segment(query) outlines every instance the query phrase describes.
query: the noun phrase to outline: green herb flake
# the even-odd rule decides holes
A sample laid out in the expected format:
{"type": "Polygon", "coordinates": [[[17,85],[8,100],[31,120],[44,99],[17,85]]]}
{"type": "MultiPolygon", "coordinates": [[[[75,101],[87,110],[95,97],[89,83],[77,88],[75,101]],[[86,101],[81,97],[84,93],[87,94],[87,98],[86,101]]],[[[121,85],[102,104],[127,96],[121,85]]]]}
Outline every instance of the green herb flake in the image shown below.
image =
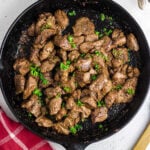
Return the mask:
{"type": "Polygon", "coordinates": [[[33,94],[38,96],[39,97],[43,96],[42,95],[42,93],[40,89],[36,88],[33,92],[33,94]]]}
{"type": "Polygon", "coordinates": [[[41,28],[41,32],[45,30],[46,29],[50,29],[52,27],[48,24],[44,24],[41,28]]]}
{"type": "Polygon", "coordinates": [[[73,36],[69,35],[68,38],[69,43],[72,43],[73,41],[73,36]]]}
{"type": "Polygon", "coordinates": [[[113,48],[112,53],[116,58],[118,54],[118,52],[115,48],[114,50],[113,48]]]}
{"type": "Polygon", "coordinates": [[[29,112],[28,114],[28,118],[29,116],[30,118],[34,115],[33,114],[29,112]]]}
{"type": "Polygon", "coordinates": [[[78,83],[76,81],[75,83],[75,87],[77,88],[78,87],[78,83]]]}
{"type": "Polygon", "coordinates": [[[99,71],[100,67],[98,64],[95,64],[94,69],[97,71],[99,71]]]}
{"type": "Polygon", "coordinates": [[[69,93],[71,90],[71,88],[69,87],[65,87],[63,88],[65,92],[69,93]]]}
{"type": "Polygon", "coordinates": [[[122,51],[115,49],[114,50],[113,48],[112,53],[114,56],[114,57],[118,58],[122,55],[122,51]]]}
{"type": "Polygon", "coordinates": [[[128,62],[130,62],[130,49],[128,49],[128,62]]]}
{"type": "Polygon", "coordinates": [[[99,31],[95,31],[95,34],[99,36],[100,32],[99,31]]]}
{"type": "Polygon", "coordinates": [[[99,100],[98,102],[97,100],[97,106],[100,107],[105,106],[105,102],[103,100],[99,100]]]}
{"type": "Polygon", "coordinates": [[[106,32],[108,30],[105,28],[103,28],[103,32],[106,32]]]}
{"type": "Polygon", "coordinates": [[[43,79],[42,83],[45,85],[47,85],[49,83],[47,79],[43,79]]]}
{"type": "Polygon", "coordinates": [[[37,77],[39,74],[39,68],[33,65],[30,66],[30,71],[31,75],[37,77]]]}
{"type": "Polygon", "coordinates": [[[108,57],[101,52],[100,51],[96,51],[94,52],[96,56],[100,56],[102,58],[106,61],[108,61],[108,57]]]}
{"type": "Polygon", "coordinates": [[[99,38],[103,37],[103,33],[98,32],[100,31],[95,31],[95,34],[98,35],[99,38]]]}
{"type": "Polygon", "coordinates": [[[78,131],[82,129],[82,126],[80,124],[76,124],[75,127],[77,130],[78,131]]]}
{"type": "Polygon", "coordinates": [[[131,88],[129,88],[126,90],[127,94],[132,95],[136,94],[135,93],[135,90],[131,88]]]}
{"type": "Polygon", "coordinates": [[[61,94],[59,92],[56,96],[56,98],[60,98],[61,96],[61,94]]]}
{"type": "Polygon", "coordinates": [[[91,78],[93,81],[97,79],[97,75],[92,75],[91,78]]]}
{"type": "Polygon", "coordinates": [[[68,115],[66,114],[62,117],[65,119],[68,115]]]}
{"type": "Polygon", "coordinates": [[[75,134],[82,129],[82,126],[79,124],[74,125],[76,126],[70,127],[70,132],[73,134],[75,134]]]}
{"type": "Polygon", "coordinates": [[[75,43],[71,43],[71,47],[74,48],[76,48],[77,47],[75,43]]]}
{"type": "Polygon", "coordinates": [[[101,33],[100,35],[99,33],[99,38],[103,37],[105,35],[101,33]]]}
{"type": "Polygon", "coordinates": [[[115,88],[113,89],[118,91],[122,89],[122,85],[117,85],[114,87],[115,88]]]}
{"type": "Polygon", "coordinates": [[[77,101],[77,105],[80,106],[84,105],[83,104],[79,98],[77,101]]]}
{"type": "Polygon", "coordinates": [[[108,24],[112,25],[114,23],[111,22],[108,24]]]}
{"type": "Polygon", "coordinates": [[[66,104],[64,101],[63,101],[61,105],[62,108],[64,108],[66,104]]]}
{"type": "Polygon", "coordinates": [[[71,11],[67,14],[70,16],[76,16],[76,14],[75,10],[71,11]]]}
{"type": "Polygon", "coordinates": [[[48,84],[48,80],[46,79],[45,78],[43,74],[42,72],[41,74],[40,68],[36,66],[32,65],[30,67],[30,72],[32,76],[39,77],[43,84],[46,84],[44,85],[48,84]]]}
{"type": "Polygon", "coordinates": [[[76,48],[77,47],[73,40],[73,36],[71,35],[68,36],[68,41],[71,45],[72,48],[76,48]]]}
{"type": "Polygon", "coordinates": [[[94,52],[96,56],[100,56],[100,52],[96,50],[95,52],[94,52]]]}
{"type": "Polygon", "coordinates": [[[110,16],[107,18],[112,21],[114,19],[110,16]]]}
{"type": "Polygon", "coordinates": [[[82,53],[81,55],[80,53],[80,57],[84,58],[86,54],[84,53],[82,53]]]}
{"type": "Polygon", "coordinates": [[[42,82],[42,84],[47,85],[49,83],[47,79],[46,80],[43,74],[44,73],[39,72],[39,77],[42,82]]]}
{"type": "Polygon", "coordinates": [[[61,61],[60,65],[60,69],[62,70],[65,70],[69,69],[71,63],[68,59],[68,61],[65,62],[67,63],[62,63],[61,61]]]}
{"type": "Polygon", "coordinates": [[[102,21],[106,20],[104,19],[106,18],[104,13],[101,13],[100,16],[100,20],[102,21]]]}
{"type": "Polygon", "coordinates": [[[72,134],[76,134],[77,133],[77,129],[74,127],[70,127],[70,131],[72,134]]]}
{"type": "Polygon", "coordinates": [[[101,124],[99,124],[98,128],[101,129],[103,129],[103,125],[101,124]]]}
{"type": "Polygon", "coordinates": [[[104,33],[108,36],[113,32],[110,28],[109,30],[104,33]]]}

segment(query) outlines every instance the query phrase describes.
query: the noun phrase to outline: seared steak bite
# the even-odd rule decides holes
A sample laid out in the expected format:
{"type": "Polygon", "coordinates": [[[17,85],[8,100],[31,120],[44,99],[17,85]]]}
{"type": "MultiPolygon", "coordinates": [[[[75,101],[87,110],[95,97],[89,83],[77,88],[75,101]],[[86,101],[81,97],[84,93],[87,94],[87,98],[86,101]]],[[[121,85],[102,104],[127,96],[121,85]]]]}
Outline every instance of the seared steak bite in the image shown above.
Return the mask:
{"type": "Polygon", "coordinates": [[[127,45],[130,50],[138,51],[139,49],[139,45],[135,36],[133,35],[135,34],[130,33],[127,37],[127,45]]]}
{"type": "Polygon", "coordinates": [[[17,59],[14,64],[13,67],[15,71],[23,75],[23,76],[27,74],[29,72],[30,68],[30,64],[28,60],[24,58],[20,59],[17,59]]]}
{"type": "Polygon", "coordinates": [[[17,74],[19,75],[15,75],[14,79],[16,90],[16,94],[19,94],[23,92],[24,91],[25,83],[25,77],[22,75],[21,75],[17,74]]]}
{"type": "Polygon", "coordinates": [[[35,89],[37,88],[38,84],[38,83],[37,79],[31,76],[29,76],[29,78],[27,80],[24,92],[23,93],[23,99],[27,99],[32,93],[34,90],[35,89]]]}
{"type": "Polygon", "coordinates": [[[64,11],[60,10],[57,10],[55,13],[55,15],[56,21],[61,28],[64,29],[69,25],[69,20],[67,15],[64,11]]]}
{"type": "Polygon", "coordinates": [[[88,20],[90,19],[86,17],[83,17],[79,19],[76,21],[75,27],[74,25],[73,30],[75,36],[88,35],[93,34],[95,30],[95,27],[92,21],[88,20]]]}
{"type": "Polygon", "coordinates": [[[59,96],[57,99],[57,96],[56,98],[52,98],[49,103],[49,107],[50,115],[54,115],[58,113],[61,108],[62,100],[59,96]]]}

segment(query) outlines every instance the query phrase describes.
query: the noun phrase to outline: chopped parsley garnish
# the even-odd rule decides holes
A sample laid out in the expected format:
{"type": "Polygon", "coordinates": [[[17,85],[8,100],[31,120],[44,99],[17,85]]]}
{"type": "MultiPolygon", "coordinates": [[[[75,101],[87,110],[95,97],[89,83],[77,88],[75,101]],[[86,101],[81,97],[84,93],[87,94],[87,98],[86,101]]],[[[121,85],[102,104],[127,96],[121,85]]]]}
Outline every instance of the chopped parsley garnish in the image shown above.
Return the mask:
{"type": "Polygon", "coordinates": [[[70,87],[64,87],[63,90],[68,93],[72,90],[71,89],[70,87]]]}
{"type": "Polygon", "coordinates": [[[130,56],[131,58],[130,53],[130,49],[128,49],[128,62],[130,62],[130,56]]]}
{"type": "Polygon", "coordinates": [[[28,118],[29,116],[30,118],[34,115],[33,114],[29,112],[28,114],[28,118]]]}
{"type": "Polygon", "coordinates": [[[76,134],[77,133],[77,129],[74,127],[70,127],[70,131],[72,134],[76,134]]]}
{"type": "Polygon", "coordinates": [[[105,106],[105,102],[103,100],[99,100],[98,102],[97,100],[97,106],[100,107],[105,106]]]}
{"type": "Polygon", "coordinates": [[[76,48],[76,45],[73,40],[73,36],[69,35],[68,37],[68,41],[71,45],[72,48],[76,48]]]}
{"type": "Polygon", "coordinates": [[[106,32],[108,30],[105,28],[103,28],[103,31],[106,32]]]}
{"type": "Polygon", "coordinates": [[[41,80],[44,85],[48,84],[48,80],[47,79],[46,80],[44,76],[40,71],[39,76],[41,80]]]}
{"type": "Polygon", "coordinates": [[[77,101],[77,105],[80,106],[84,105],[83,104],[79,98],[77,101]]]}
{"type": "Polygon", "coordinates": [[[30,67],[30,72],[32,76],[39,77],[43,84],[46,84],[44,85],[48,84],[48,80],[46,79],[45,78],[43,74],[42,72],[41,74],[40,68],[36,66],[32,65],[30,67]]]}
{"type": "Polygon", "coordinates": [[[61,94],[59,92],[56,96],[56,98],[60,98],[61,96],[61,94]]]}
{"type": "Polygon", "coordinates": [[[106,20],[104,19],[106,18],[104,13],[101,13],[100,16],[100,20],[102,21],[106,20]]]}
{"type": "Polygon", "coordinates": [[[82,53],[81,55],[80,53],[80,57],[84,58],[86,54],[84,53],[82,53]]]}
{"type": "Polygon", "coordinates": [[[101,33],[100,35],[99,33],[99,38],[103,37],[105,35],[101,33]]]}
{"type": "Polygon", "coordinates": [[[40,68],[37,67],[33,65],[30,66],[30,71],[31,75],[35,76],[35,77],[39,76],[40,68]]]}
{"type": "Polygon", "coordinates": [[[115,88],[113,89],[118,91],[122,89],[122,85],[117,85],[114,87],[115,88]]]}
{"type": "Polygon", "coordinates": [[[113,32],[112,29],[103,28],[103,34],[108,36],[113,32]]]}
{"type": "Polygon", "coordinates": [[[73,36],[69,35],[68,38],[69,43],[72,43],[73,41],[73,36]]]}
{"type": "Polygon", "coordinates": [[[61,105],[62,108],[65,107],[66,103],[63,101],[61,105]]]}
{"type": "Polygon", "coordinates": [[[101,21],[103,21],[107,20],[111,22],[112,24],[113,18],[110,16],[108,16],[103,13],[100,13],[99,17],[101,21]]]}
{"type": "Polygon", "coordinates": [[[99,31],[95,31],[95,34],[99,36],[100,32],[99,31]]]}
{"type": "Polygon", "coordinates": [[[68,12],[68,15],[71,16],[76,16],[76,14],[75,10],[68,12]]]}
{"type": "Polygon", "coordinates": [[[125,91],[130,95],[134,95],[135,94],[135,90],[131,88],[129,88],[125,91]]]}
{"type": "Polygon", "coordinates": [[[100,52],[98,51],[96,51],[94,52],[96,56],[100,56],[100,52]]]}
{"type": "Polygon", "coordinates": [[[99,71],[100,67],[98,64],[95,64],[94,69],[97,71],[99,71]]]}
{"type": "Polygon", "coordinates": [[[103,125],[101,124],[99,124],[98,128],[101,129],[103,128],[103,125]]]}
{"type": "Polygon", "coordinates": [[[60,66],[61,71],[62,70],[66,70],[69,69],[71,63],[68,59],[66,62],[67,63],[62,63],[61,61],[60,66]]]}
{"type": "Polygon", "coordinates": [[[33,92],[33,94],[37,95],[39,97],[43,96],[42,95],[42,93],[40,89],[36,88],[33,92]]]}
{"type": "Polygon", "coordinates": [[[109,30],[104,33],[108,36],[113,32],[110,28],[109,30]]]}
{"type": "Polygon", "coordinates": [[[103,37],[103,34],[98,31],[95,31],[95,34],[98,35],[99,38],[103,37]]]}
{"type": "Polygon", "coordinates": [[[108,57],[103,54],[103,53],[99,51],[96,51],[94,52],[96,56],[100,56],[102,58],[106,61],[108,61],[108,57]]]}
{"type": "Polygon", "coordinates": [[[50,29],[52,27],[48,24],[44,24],[41,28],[41,32],[46,29],[50,29]]]}
{"type": "Polygon", "coordinates": [[[122,53],[122,51],[115,49],[114,50],[113,48],[112,53],[114,56],[115,57],[119,57],[122,53]]]}
{"type": "Polygon", "coordinates": [[[44,106],[44,101],[40,98],[42,97],[42,93],[41,90],[36,88],[33,92],[33,94],[37,95],[38,97],[38,99],[41,105],[44,106]]]}
{"type": "Polygon", "coordinates": [[[71,43],[71,47],[74,48],[76,48],[76,44],[75,43],[71,43]]]}
{"type": "Polygon", "coordinates": [[[92,75],[91,78],[92,80],[96,80],[97,79],[97,75],[92,75]]]}
{"type": "Polygon", "coordinates": [[[114,19],[110,16],[107,18],[112,21],[114,19]]]}
{"type": "Polygon", "coordinates": [[[75,87],[78,87],[78,83],[76,81],[75,83],[75,87]]]}
{"type": "Polygon", "coordinates": [[[70,127],[70,131],[72,134],[76,134],[78,131],[82,129],[82,126],[79,124],[74,125],[76,126],[70,127]]]}

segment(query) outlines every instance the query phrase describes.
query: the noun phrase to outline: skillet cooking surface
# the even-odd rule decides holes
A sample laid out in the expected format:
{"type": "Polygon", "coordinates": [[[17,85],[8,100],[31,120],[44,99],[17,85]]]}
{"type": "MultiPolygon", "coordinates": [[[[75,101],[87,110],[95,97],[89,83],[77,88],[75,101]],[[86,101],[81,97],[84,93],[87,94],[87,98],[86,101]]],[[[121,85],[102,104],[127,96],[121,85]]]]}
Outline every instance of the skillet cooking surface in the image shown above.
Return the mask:
{"type": "MultiPolygon", "coordinates": [[[[9,30],[2,45],[1,54],[2,63],[4,67],[1,74],[1,86],[4,97],[7,103],[12,111],[19,120],[23,124],[29,129],[35,133],[45,138],[62,144],[71,149],[79,149],[90,143],[104,138],[120,130],[133,116],[137,111],[143,102],[145,95],[146,95],[149,83],[149,72],[147,68],[149,64],[149,49],[147,43],[143,34],[141,30],[132,17],[119,6],[113,2],[108,0],[94,1],[86,3],[75,2],[68,0],[63,1],[61,0],[54,0],[52,1],[44,0],[36,3],[22,13],[13,24],[9,30]],[[17,55],[17,50],[20,45],[18,43],[21,32],[26,29],[31,23],[37,19],[38,15],[43,12],[48,11],[52,13],[58,9],[62,9],[67,12],[72,10],[76,11],[77,15],[73,17],[69,17],[70,21],[70,26],[64,31],[64,35],[65,34],[72,31],[71,27],[72,27],[76,19],[82,16],[86,16],[93,20],[97,30],[101,32],[104,27],[110,29],[121,28],[125,34],[132,32],[136,36],[140,46],[139,52],[134,52],[130,53],[131,65],[139,67],[141,72],[136,92],[132,102],[128,104],[122,104],[113,106],[109,111],[109,116],[107,120],[102,123],[104,127],[103,130],[98,128],[98,124],[92,125],[90,120],[85,121],[82,125],[84,130],[79,131],[77,135],[68,135],[70,136],[61,135],[57,133],[51,129],[40,127],[34,122],[34,118],[29,118],[27,112],[20,107],[22,101],[21,97],[15,95],[15,88],[13,80],[14,76],[14,72],[12,67],[15,59],[17,55]],[[109,16],[113,16],[113,22],[112,27],[107,21],[101,23],[98,18],[100,13],[103,13],[109,16]],[[81,147],[77,147],[82,143],[84,143],[81,147]]],[[[30,44],[24,48],[26,49],[28,55],[30,44]]]]}

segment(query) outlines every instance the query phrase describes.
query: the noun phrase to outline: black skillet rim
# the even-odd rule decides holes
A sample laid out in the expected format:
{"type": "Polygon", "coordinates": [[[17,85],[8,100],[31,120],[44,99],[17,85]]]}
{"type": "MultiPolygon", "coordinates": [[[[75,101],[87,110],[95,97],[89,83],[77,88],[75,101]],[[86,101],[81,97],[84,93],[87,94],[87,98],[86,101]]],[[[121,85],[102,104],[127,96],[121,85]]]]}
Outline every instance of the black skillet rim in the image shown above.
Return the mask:
{"type": "MultiPolygon", "coordinates": [[[[88,141],[88,143],[84,143],[85,145],[86,146],[92,143],[99,141],[101,141],[107,138],[116,133],[117,133],[125,127],[135,116],[136,115],[137,115],[139,111],[142,107],[143,104],[145,100],[148,95],[148,92],[150,88],[150,80],[149,78],[147,90],[145,96],[142,98],[144,99],[140,106],[139,107],[132,116],[128,119],[127,120],[123,125],[121,125],[118,131],[110,133],[109,134],[104,136],[100,139],[99,139],[88,141]]],[[[35,6],[39,4],[40,3],[42,3],[42,0],[40,1],[38,1],[34,3],[25,9],[13,22],[10,26],[5,36],[1,45],[0,52],[0,62],[2,61],[1,58],[4,46],[6,42],[7,38],[12,30],[16,24],[20,19],[23,15],[35,6]]],[[[63,144],[63,142],[61,142],[58,140],[54,140],[47,137],[45,137],[39,133],[37,133],[37,132],[33,130],[28,126],[24,123],[23,124],[22,120],[17,117],[16,113],[13,109],[9,102],[8,101],[4,91],[1,79],[0,77],[0,86],[4,99],[9,107],[9,108],[13,114],[21,124],[22,124],[28,129],[32,132],[45,139],[50,140],[54,142],[59,142],[57,143],[63,144]]],[[[121,6],[117,3],[113,1],[110,2],[112,3],[124,11],[124,13],[130,17],[135,23],[137,27],[140,32],[140,33],[144,38],[144,39],[147,49],[149,49],[149,47],[147,41],[143,32],[138,24],[132,16],[121,6]]],[[[81,144],[81,142],[77,143],[74,144],[81,144]]],[[[66,141],[66,143],[69,143],[69,141],[66,141]]],[[[149,66],[149,61],[148,64],[149,66]]],[[[2,69],[1,72],[2,74],[2,69]]]]}

